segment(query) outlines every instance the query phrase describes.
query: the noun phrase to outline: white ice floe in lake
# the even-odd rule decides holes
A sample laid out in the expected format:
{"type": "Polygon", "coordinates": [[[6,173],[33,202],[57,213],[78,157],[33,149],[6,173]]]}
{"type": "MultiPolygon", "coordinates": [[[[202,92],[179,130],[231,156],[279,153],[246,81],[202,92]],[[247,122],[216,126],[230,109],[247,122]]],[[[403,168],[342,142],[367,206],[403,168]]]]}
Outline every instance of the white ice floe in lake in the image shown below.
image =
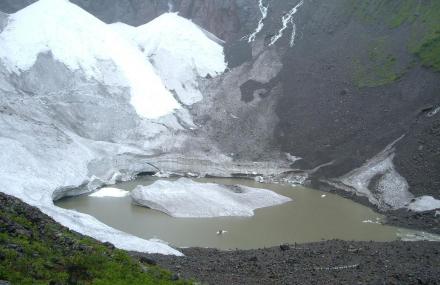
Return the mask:
{"type": "Polygon", "coordinates": [[[128,196],[129,195],[129,191],[126,191],[121,189],[110,187],[104,187],[93,193],[88,196],[92,197],[96,197],[100,198],[107,197],[119,198],[128,196]]]}
{"type": "Polygon", "coordinates": [[[181,178],[175,181],[160,180],[148,186],[137,186],[131,193],[131,197],[135,203],[157,210],[161,211],[173,217],[190,218],[201,218],[231,216],[253,216],[255,209],[277,205],[291,201],[290,198],[283,196],[269,190],[236,185],[231,186],[209,183],[199,183],[186,178],[181,178]]]}
{"type": "Polygon", "coordinates": [[[410,210],[418,212],[427,211],[438,209],[440,209],[440,200],[435,199],[431,196],[422,196],[415,199],[410,203],[407,206],[410,210]]]}
{"type": "MultiPolygon", "coordinates": [[[[73,70],[81,69],[88,78],[92,78],[102,82],[106,81],[101,63],[106,60],[112,62],[122,78],[115,84],[129,87],[131,91],[131,103],[139,115],[148,118],[156,118],[168,114],[180,106],[171,93],[166,89],[150,63],[134,44],[123,37],[108,25],[93,16],[67,0],[40,0],[10,16],[8,25],[0,35],[1,48],[0,53],[0,58],[9,70],[18,73],[25,71],[32,67],[41,53],[51,53],[53,57],[73,70]]],[[[158,38],[165,34],[156,30],[149,33],[156,33],[158,38]]]]}
{"type": "Polygon", "coordinates": [[[203,98],[198,86],[198,79],[209,75],[213,77],[223,72],[226,68],[226,64],[224,58],[223,47],[215,41],[206,36],[206,32],[191,21],[179,16],[177,13],[165,13],[144,25],[138,27],[134,27],[121,23],[112,24],[113,29],[136,44],[144,54],[145,58],[149,59],[169,90],[174,90],[182,103],[186,105],[190,105],[199,101],[203,98]]]}
{"type": "Polygon", "coordinates": [[[381,224],[381,219],[377,217],[373,220],[371,219],[363,220],[362,223],[377,224],[381,224]]]}

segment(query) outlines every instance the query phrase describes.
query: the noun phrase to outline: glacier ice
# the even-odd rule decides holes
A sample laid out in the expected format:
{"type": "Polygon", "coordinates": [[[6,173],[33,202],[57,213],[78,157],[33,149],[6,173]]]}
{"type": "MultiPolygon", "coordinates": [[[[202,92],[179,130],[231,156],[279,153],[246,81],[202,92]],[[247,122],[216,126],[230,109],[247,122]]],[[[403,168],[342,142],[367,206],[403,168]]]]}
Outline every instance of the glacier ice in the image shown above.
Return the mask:
{"type": "MultiPolygon", "coordinates": [[[[178,149],[184,141],[184,133],[177,137],[174,132],[192,124],[190,115],[181,109],[175,110],[179,105],[145,57],[133,43],[124,39],[110,27],[66,0],[41,0],[7,17],[6,25],[0,34],[0,143],[3,150],[0,154],[0,177],[2,181],[1,191],[13,195],[38,208],[68,228],[103,241],[107,241],[122,249],[156,253],[182,255],[178,251],[163,243],[141,239],[107,226],[90,216],[55,207],[52,201],[63,197],[90,192],[103,185],[130,178],[137,173],[154,169],[146,161],[153,156],[161,156],[163,145],[167,145],[169,150],[178,149]]],[[[2,26],[6,16],[1,14],[2,26]]]]}
{"type": "MultiPolygon", "coordinates": [[[[195,136],[192,129],[196,127],[188,110],[184,107],[174,110],[167,104],[161,105],[162,99],[172,96],[155,73],[156,68],[131,40],[124,39],[114,28],[107,25],[65,0],[41,0],[14,14],[8,15],[0,14],[0,148],[0,169],[1,191],[19,198],[25,202],[38,208],[66,227],[99,240],[113,243],[118,248],[135,251],[181,255],[178,251],[163,243],[153,240],[145,240],[109,227],[93,217],[54,206],[53,201],[68,196],[90,193],[101,187],[123,180],[127,180],[142,172],[183,173],[194,172],[201,175],[229,176],[233,173],[245,173],[256,170],[262,175],[281,173],[290,168],[283,162],[265,162],[257,163],[237,162],[223,155],[206,138],[195,136]],[[143,104],[133,104],[133,98],[138,95],[143,104]],[[126,53],[131,53],[129,60],[124,62],[126,53]],[[152,118],[160,113],[166,114],[158,118],[152,118]],[[150,93],[136,93],[145,89],[150,93]]],[[[219,72],[224,64],[221,50],[217,44],[215,54],[219,72]]],[[[201,71],[194,73],[201,77],[205,74],[201,65],[201,71]]],[[[179,65],[180,57],[175,57],[175,65],[179,65]]],[[[175,15],[168,15],[170,19],[180,19],[175,15]]],[[[166,35],[158,30],[155,36],[166,35]]],[[[209,74],[216,75],[210,68],[209,74]]]]}
{"type": "Polygon", "coordinates": [[[440,209],[440,200],[435,199],[431,196],[422,196],[415,199],[410,203],[407,206],[410,210],[418,212],[435,210],[436,209],[440,209]]]}
{"type": "Polygon", "coordinates": [[[236,185],[231,186],[209,183],[200,183],[187,178],[181,178],[175,181],[160,180],[148,186],[138,185],[131,193],[131,197],[135,203],[154,209],[161,211],[171,216],[186,218],[192,217],[199,218],[231,216],[253,216],[255,209],[277,205],[291,201],[291,199],[268,190],[236,185]]]}
{"type": "Polygon", "coordinates": [[[360,167],[335,180],[337,183],[329,182],[330,184],[348,191],[353,191],[358,195],[367,197],[372,204],[376,205],[383,210],[403,208],[414,196],[409,191],[409,187],[407,181],[397,171],[394,165],[393,160],[395,155],[394,150],[394,146],[403,136],[390,144],[381,152],[366,162],[360,167]]]}
{"type": "MultiPolygon", "coordinates": [[[[2,183],[2,191],[10,195],[14,195],[27,203],[37,207],[60,223],[75,231],[91,236],[102,241],[107,241],[122,249],[157,253],[181,255],[181,253],[164,244],[146,240],[116,230],[103,224],[93,217],[73,211],[62,209],[54,206],[52,200],[63,188],[68,187],[76,188],[83,184],[88,176],[88,167],[87,162],[94,158],[99,158],[99,154],[93,151],[74,136],[69,136],[41,121],[34,125],[30,118],[20,122],[18,117],[12,114],[9,118],[0,115],[0,147],[4,150],[0,154],[0,175],[2,183]],[[15,135],[14,139],[6,137],[15,135]]],[[[123,148],[113,148],[109,145],[104,150],[119,153],[124,152],[123,148]]]]}
{"type": "Polygon", "coordinates": [[[9,23],[5,29],[0,35],[2,46],[0,50],[0,58],[9,70],[18,73],[28,70],[36,62],[38,54],[50,52],[55,59],[63,63],[73,70],[81,69],[87,77],[101,81],[105,81],[105,75],[99,63],[103,61],[112,61],[122,78],[117,84],[131,88],[131,102],[139,115],[148,118],[156,118],[169,113],[180,106],[171,93],[167,90],[149,62],[137,48],[131,42],[126,40],[106,24],[67,0],[41,0],[9,16],[9,23]]]}
{"type": "Polygon", "coordinates": [[[93,193],[88,196],[92,197],[96,197],[98,198],[109,197],[118,198],[127,196],[129,195],[129,191],[126,191],[121,189],[110,187],[104,187],[93,193]]]}
{"type": "Polygon", "coordinates": [[[191,21],[179,16],[177,13],[165,13],[144,25],[135,28],[122,23],[118,23],[111,25],[115,30],[125,37],[132,40],[152,63],[163,80],[167,88],[175,91],[180,101],[186,105],[190,105],[200,101],[203,97],[198,88],[198,79],[209,75],[213,77],[223,72],[226,68],[226,64],[224,58],[223,47],[206,36],[206,32],[191,21]]]}

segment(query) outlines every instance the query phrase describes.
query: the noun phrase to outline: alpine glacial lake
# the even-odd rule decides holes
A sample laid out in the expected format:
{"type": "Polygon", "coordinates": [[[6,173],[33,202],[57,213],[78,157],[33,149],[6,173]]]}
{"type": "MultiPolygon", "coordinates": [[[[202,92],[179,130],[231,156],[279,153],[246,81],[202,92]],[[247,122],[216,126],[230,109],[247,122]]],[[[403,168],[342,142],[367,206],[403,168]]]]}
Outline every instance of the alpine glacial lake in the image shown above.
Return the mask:
{"type": "MultiPolygon", "coordinates": [[[[73,209],[83,213],[89,214],[106,224],[120,230],[147,239],[160,239],[176,247],[209,247],[221,249],[253,249],[274,246],[286,243],[302,243],[333,239],[364,241],[390,241],[398,239],[419,239],[424,237],[424,233],[380,224],[384,217],[369,208],[331,193],[327,193],[303,187],[277,184],[264,184],[245,179],[205,178],[198,178],[194,181],[233,185],[237,184],[257,188],[263,188],[291,198],[291,202],[272,207],[257,209],[252,217],[189,218],[175,218],[158,211],[133,204],[130,196],[118,197],[96,197],[85,195],[61,199],[55,202],[57,206],[68,209],[73,209]],[[223,230],[228,232],[217,236],[217,230],[223,230]]],[[[111,187],[131,191],[139,185],[149,185],[160,178],[150,176],[142,176],[134,180],[117,184],[111,187]]]]}

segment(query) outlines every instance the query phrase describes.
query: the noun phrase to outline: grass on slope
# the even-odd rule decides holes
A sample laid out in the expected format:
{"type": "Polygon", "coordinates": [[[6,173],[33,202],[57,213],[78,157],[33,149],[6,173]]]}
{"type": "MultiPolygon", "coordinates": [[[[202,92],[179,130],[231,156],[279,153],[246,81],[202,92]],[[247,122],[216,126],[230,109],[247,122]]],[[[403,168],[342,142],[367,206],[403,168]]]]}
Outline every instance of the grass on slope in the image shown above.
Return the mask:
{"type": "Polygon", "coordinates": [[[396,67],[396,58],[389,51],[386,45],[386,38],[380,38],[370,42],[370,45],[367,47],[369,64],[363,64],[358,60],[354,62],[354,79],[358,87],[373,87],[385,85],[394,81],[401,77],[401,73],[398,67],[396,67]]]}
{"type": "MultiPolygon", "coordinates": [[[[390,0],[348,0],[347,5],[355,17],[367,25],[377,25],[390,29],[390,33],[396,29],[403,28],[408,30],[406,49],[408,53],[415,55],[422,65],[435,71],[440,73],[440,1],[390,0]]],[[[401,66],[399,63],[399,58],[390,49],[378,57],[371,59],[367,62],[359,62],[355,61],[355,80],[360,87],[371,87],[383,85],[393,82],[398,79],[408,70],[414,66],[411,64],[398,70],[397,66],[401,66]]],[[[385,46],[393,46],[389,41],[385,46]]],[[[368,49],[367,53],[371,53],[371,49],[368,49]]],[[[374,45],[375,38],[372,42],[374,45]]]]}
{"type": "Polygon", "coordinates": [[[116,285],[129,284],[133,285],[142,284],[191,284],[184,281],[173,281],[174,277],[171,273],[154,266],[143,264],[129,256],[125,252],[116,249],[111,245],[103,244],[91,239],[72,232],[56,223],[36,209],[27,205],[16,199],[0,194],[0,280],[6,280],[15,285],[62,284],[93,284],[100,285],[109,284],[116,285]]]}

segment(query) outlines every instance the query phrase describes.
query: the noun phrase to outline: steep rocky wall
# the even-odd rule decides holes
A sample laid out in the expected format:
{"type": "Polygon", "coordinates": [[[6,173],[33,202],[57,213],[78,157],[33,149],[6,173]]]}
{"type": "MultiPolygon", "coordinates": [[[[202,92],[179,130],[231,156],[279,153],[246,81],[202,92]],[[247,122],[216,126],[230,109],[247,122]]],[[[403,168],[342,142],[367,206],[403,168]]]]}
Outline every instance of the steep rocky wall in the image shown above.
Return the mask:
{"type": "MultiPolygon", "coordinates": [[[[417,195],[428,194],[439,198],[439,162],[439,111],[440,75],[437,71],[438,36],[440,29],[440,14],[436,12],[437,3],[431,2],[391,1],[372,0],[368,1],[339,0],[335,1],[304,1],[283,32],[283,36],[271,47],[272,38],[282,29],[282,19],[301,1],[268,1],[269,9],[262,29],[257,35],[255,40],[247,44],[247,39],[227,42],[227,57],[234,60],[232,73],[238,70],[248,76],[247,80],[231,80],[232,76],[226,75],[210,87],[218,92],[217,98],[242,98],[233,105],[247,111],[244,116],[252,119],[253,124],[248,124],[245,119],[235,119],[234,124],[229,123],[232,119],[225,116],[221,107],[210,109],[210,118],[220,117],[210,129],[211,136],[216,137],[225,151],[235,150],[249,159],[261,156],[274,149],[304,158],[291,165],[295,168],[312,169],[323,164],[329,163],[314,173],[316,178],[338,177],[360,166],[398,138],[404,136],[397,144],[393,161],[398,172],[406,178],[412,192],[417,195]],[[252,78],[251,74],[245,72],[244,66],[258,64],[262,51],[270,49],[279,56],[282,69],[269,77],[268,81],[252,78]],[[272,118],[260,109],[260,105],[270,106],[273,101],[277,123],[274,131],[269,131],[272,139],[256,141],[254,137],[269,133],[257,117],[272,118]]],[[[266,68],[259,67],[252,72],[264,76],[269,74],[266,68]]],[[[254,16],[246,21],[257,24],[254,16]]],[[[214,124],[208,121],[207,127],[214,124]]]]}
{"type": "MultiPolygon", "coordinates": [[[[365,2],[341,0],[330,2],[305,2],[297,19],[301,36],[294,47],[287,51],[283,60],[284,67],[279,76],[283,86],[283,91],[278,102],[277,113],[280,119],[276,132],[276,137],[282,148],[304,158],[302,167],[312,167],[330,161],[335,161],[331,167],[323,168],[318,176],[339,176],[362,163],[379,152],[387,145],[402,135],[406,135],[398,144],[394,161],[398,169],[408,181],[411,191],[418,194],[427,193],[438,197],[439,178],[434,173],[439,171],[439,139],[438,132],[439,116],[433,112],[438,107],[440,90],[440,74],[433,68],[427,68],[425,62],[413,52],[411,45],[421,25],[417,20],[398,23],[395,19],[391,25],[388,20],[400,17],[406,1],[373,1],[365,2]]],[[[423,10],[428,8],[421,6],[418,11],[409,11],[409,16],[419,12],[420,21],[430,21],[422,17],[423,10]]],[[[431,31],[425,31],[428,37],[431,31]]]]}

